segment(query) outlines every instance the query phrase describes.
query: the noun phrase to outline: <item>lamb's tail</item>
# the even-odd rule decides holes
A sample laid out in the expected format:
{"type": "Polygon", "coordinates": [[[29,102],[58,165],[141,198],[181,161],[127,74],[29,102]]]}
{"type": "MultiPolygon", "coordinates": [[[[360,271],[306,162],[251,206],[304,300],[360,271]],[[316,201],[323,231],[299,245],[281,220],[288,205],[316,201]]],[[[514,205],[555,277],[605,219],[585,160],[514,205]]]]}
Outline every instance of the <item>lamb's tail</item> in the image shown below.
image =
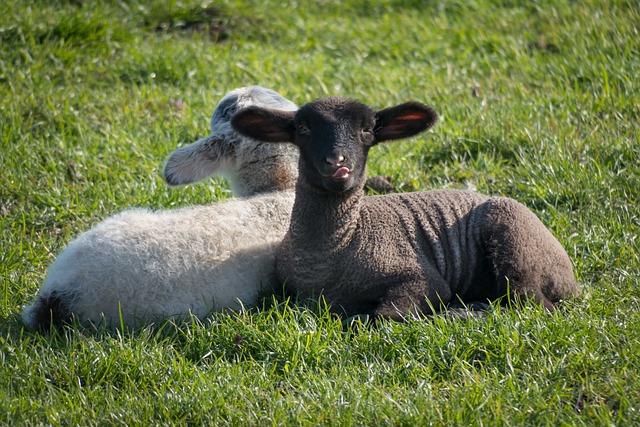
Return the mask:
{"type": "Polygon", "coordinates": [[[39,295],[33,303],[25,308],[22,313],[22,319],[25,325],[34,330],[48,331],[53,327],[58,327],[72,322],[72,314],[66,299],[54,291],[47,295],[39,295]]]}

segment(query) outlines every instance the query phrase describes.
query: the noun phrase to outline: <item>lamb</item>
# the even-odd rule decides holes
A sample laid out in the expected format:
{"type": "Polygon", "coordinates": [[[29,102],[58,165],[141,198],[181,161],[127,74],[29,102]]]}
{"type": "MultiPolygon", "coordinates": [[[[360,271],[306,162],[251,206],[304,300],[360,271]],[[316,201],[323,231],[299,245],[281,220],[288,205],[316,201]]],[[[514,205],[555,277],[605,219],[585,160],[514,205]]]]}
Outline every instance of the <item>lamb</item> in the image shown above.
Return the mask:
{"type": "Polygon", "coordinates": [[[128,327],[135,328],[170,317],[183,317],[191,313],[200,318],[211,312],[254,305],[261,294],[275,285],[275,247],[282,239],[287,229],[294,197],[293,188],[297,175],[298,150],[294,146],[266,144],[240,136],[230,127],[230,117],[238,110],[251,106],[276,108],[287,111],[297,110],[295,104],[271,90],[259,87],[248,87],[232,91],[219,102],[211,121],[211,135],[175,151],[168,159],[164,172],[166,181],[173,185],[184,184],[202,179],[214,173],[225,174],[230,180],[235,194],[247,198],[227,201],[205,206],[153,212],[145,209],[128,210],[109,218],[72,241],[48,269],[47,277],[34,302],[23,310],[22,319],[28,327],[44,330],[68,322],[73,318],[113,328],[121,326],[121,320],[128,327]]]}
{"type": "Polygon", "coordinates": [[[232,119],[232,126],[243,135],[267,142],[289,142],[300,148],[299,173],[290,226],[277,254],[277,275],[290,291],[304,298],[325,297],[334,312],[343,315],[401,320],[418,315],[431,314],[450,304],[495,301],[509,295],[518,300],[529,298],[552,310],[562,300],[578,296],[580,289],[574,277],[571,261],[559,242],[531,211],[515,200],[503,197],[491,197],[468,191],[443,190],[376,196],[363,196],[366,159],[370,148],[380,142],[410,137],[430,128],[438,119],[433,109],[417,102],[409,102],[375,112],[364,104],[344,98],[328,98],[307,104],[296,111],[285,111],[253,106],[237,113],[232,119]]]}

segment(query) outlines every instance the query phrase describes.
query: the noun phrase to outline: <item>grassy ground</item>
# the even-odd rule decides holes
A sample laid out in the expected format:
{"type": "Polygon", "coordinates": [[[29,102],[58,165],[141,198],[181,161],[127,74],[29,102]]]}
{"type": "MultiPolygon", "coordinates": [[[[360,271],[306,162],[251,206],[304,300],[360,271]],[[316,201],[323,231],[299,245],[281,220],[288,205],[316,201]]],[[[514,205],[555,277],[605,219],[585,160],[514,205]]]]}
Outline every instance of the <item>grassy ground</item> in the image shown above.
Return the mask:
{"type": "Polygon", "coordinates": [[[305,2],[223,2],[214,8],[198,2],[159,2],[0,1],[0,358],[0,423],[129,424],[163,423],[393,425],[429,424],[631,424],[640,418],[640,152],[638,134],[640,115],[640,8],[636,1],[378,1],[322,1],[311,7],[305,2]],[[213,316],[205,322],[123,334],[93,334],[78,327],[50,337],[23,331],[17,315],[42,283],[47,265],[73,236],[113,213],[130,206],[169,207],[209,202],[228,197],[228,185],[221,180],[169,191],[158,174],[164,158],[174,148],[206,133],[211,108],[226,91],[249,83],[272,87],[299,103],[330,94],[349,95],[381,107],[413,98],[435,106],[443,117],[433,132],[411,141],[380,146],[372,154],[370,173],[392,175],[398,190],[475,186],[481,192],[512,196],[532,208],[559,238],[572,258],[587,295],[552,315],[536,307],[496,311],[483,320],[436,319],[404,324],[389,323],[347,332],[321,308],[302,308],[283,302],[258,312],[213,316]]]}

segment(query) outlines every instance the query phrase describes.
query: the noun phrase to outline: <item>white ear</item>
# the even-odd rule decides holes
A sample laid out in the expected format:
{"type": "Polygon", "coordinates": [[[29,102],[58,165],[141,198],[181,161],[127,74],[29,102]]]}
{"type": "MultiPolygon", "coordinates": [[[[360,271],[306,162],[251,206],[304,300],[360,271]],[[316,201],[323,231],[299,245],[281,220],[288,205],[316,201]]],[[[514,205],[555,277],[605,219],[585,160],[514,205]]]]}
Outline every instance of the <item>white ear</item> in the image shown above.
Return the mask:
{"type": "Polygon", "coordinates": [[[164,178],[169,185],[183,185],[198,181],[208,177],[218,170],[224,160],[223,149],[224,141],[213,136],[209,136],[198,140],[191,144],[176,150],[171,154],[165,164],[164,171],[164,178]]]}

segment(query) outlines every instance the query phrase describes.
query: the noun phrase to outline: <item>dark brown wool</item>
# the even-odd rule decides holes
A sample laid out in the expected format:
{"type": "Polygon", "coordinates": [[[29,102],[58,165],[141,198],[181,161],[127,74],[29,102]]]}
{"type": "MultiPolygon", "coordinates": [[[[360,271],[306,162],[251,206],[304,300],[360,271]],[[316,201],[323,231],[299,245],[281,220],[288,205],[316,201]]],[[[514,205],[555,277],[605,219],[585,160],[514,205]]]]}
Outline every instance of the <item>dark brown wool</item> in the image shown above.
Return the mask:
{"type": "Polygon", "coordinates": [[[415,313],[429,313],[451,303],[496,300],[508,294],[534,299],[551,310],[561,300],[579,295],[580,290],[574,277],[570,259],[558,241],[531,211],[515,200],[501,197],[490,197],[467,191],[445,190],[376,196],[364,196],[365,165],[369,149],[378,142],[412,136],[432,126],[436,119],[434,110],[417,103],[407,103],[375,113],[363,104],[340,98],[330,98],[305,105],[296,113],[253,108],[236,115],[231,122],[240,133],[266,141],[291,141],[300,148],[299,175],[290,228],[280,248],[277,259],[278,276],[288,288],[302,297],[326,296],[334,311],[347,315],[366,314],[399,320],[415,313]]]}

